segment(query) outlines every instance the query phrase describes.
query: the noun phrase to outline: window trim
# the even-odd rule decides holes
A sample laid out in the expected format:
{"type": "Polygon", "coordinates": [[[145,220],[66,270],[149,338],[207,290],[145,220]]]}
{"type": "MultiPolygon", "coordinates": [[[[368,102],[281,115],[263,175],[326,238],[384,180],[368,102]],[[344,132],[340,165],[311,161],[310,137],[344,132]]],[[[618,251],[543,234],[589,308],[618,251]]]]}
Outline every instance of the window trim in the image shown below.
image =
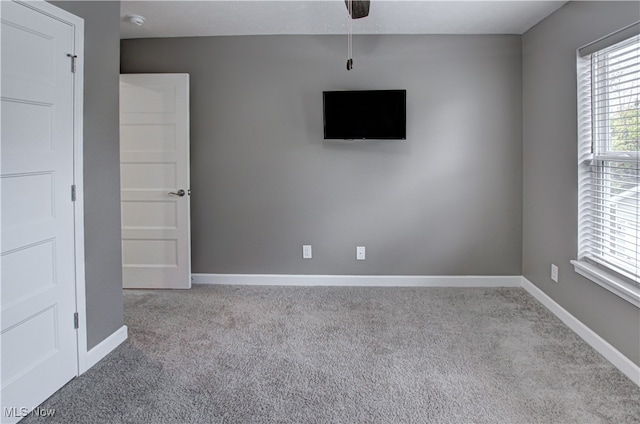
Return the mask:
{"type": "Polygon", "coordinates": [[[640,308],[640,289],[634,284],[628,282],[609,271],[601,268],[582,260],[570,260],[575,272],[617,295],[639,308],[640,308]]]}
{"type": "MultiPolygon", "coordinates": [[[[591,96],[585,94],[583,87],[585,75],[591,80],[591,63],[590,56],[595,53],[640,33],[640,21],[633,24],[580,48],[576,52],[578,81],[577,82],[578,144],[578,166],[580,198],[578,204],[578,240],[577,247],[578,259],[570,261],[576,273],[597,284],[620,297],[640,309],[640,284],[619,274],[604,264],[595,263],[591,258],[580,257],[583,251],[583,224],[584,226],[582,203],[583,179],[593,174],[589,168],[598,161],[607,160],[637,162],[638,154],[607,152],[597,152],[593,150],[592,139],[592,131],[595,129],[591,126],[592,114],[591,96]]],[[[590,86],[589,92],[595,87],[590,86]]]]}
{"type": "Polygon", "coordinates": [[[621,29],[583,46],[577,49],[578,56],[583,57],[588,56],[596,52],[604,49],[634,36],[640,34],[640,20],[621,29]]]}

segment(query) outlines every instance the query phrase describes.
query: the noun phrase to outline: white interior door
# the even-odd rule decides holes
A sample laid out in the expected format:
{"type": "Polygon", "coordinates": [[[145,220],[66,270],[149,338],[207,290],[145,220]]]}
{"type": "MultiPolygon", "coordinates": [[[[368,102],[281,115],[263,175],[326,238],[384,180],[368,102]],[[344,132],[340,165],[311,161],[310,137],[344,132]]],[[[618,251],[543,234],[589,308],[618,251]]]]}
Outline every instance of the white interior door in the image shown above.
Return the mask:
{"type": "Polygon", "coordinates": [[[123,279],[124,288],[167,288],[183,289],[191,287],[189,194],[189,74],[127,74],[120,76],[120,138],[123,279]]]}
{"type": "Polygon", "coordinates": [[[38,405],[76,375],[78,370],[77,339],[74,318],[76,307],[75,293],[74,208],[71,193],[74,177],[74,76],[69,55],[74,55],[74,26],[28,6],[6,1],[1,1],[1,180],[1,354],[2,422],[15,422],[29,410],[38,405]]]}

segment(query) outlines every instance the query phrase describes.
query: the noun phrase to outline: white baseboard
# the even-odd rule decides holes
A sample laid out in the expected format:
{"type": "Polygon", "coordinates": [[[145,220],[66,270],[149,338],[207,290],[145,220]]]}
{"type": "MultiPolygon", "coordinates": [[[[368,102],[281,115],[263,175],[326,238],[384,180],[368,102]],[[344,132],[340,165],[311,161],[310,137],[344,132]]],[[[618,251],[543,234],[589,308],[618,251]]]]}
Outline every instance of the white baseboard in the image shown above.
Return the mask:
{"type": "Polygon", "coordinates": [[[571,314],[546,294],[527,279],[522,276],[522,287],[547,308],[572,330],[623,373],[633,381],[636,385],[640,386],[640,367],[633,362],[605,340],[571,314]]]}
{"type": "Polygon", "coordinates": [[[386,276],[358,275],[299,275],[277,274],[192,274],[192,282],[196,284],[227,285],[272,285],[295,286],[358,286],[381,287],[521,287],[521,276],[406,276],[390,275],[386,276]]]}
{"type": "Polygon", "coordinates": [[[128,338],[128,330],[126,325],[124,325],[87,352],[85,361],[84,362],[84,369],[80,370],[80,374],[85,372],[96,364],[128,338]]]}

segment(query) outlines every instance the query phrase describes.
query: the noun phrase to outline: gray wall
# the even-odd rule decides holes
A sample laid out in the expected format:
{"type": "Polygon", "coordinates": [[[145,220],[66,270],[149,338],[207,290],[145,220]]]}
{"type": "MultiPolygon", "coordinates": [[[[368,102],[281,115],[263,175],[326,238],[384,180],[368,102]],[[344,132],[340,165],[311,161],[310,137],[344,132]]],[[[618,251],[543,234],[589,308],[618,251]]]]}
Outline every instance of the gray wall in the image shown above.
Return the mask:
{"type": "Polygon", "coordinates": [[[354,37],[354,71],[346,71],[346,36],[263,36],[125,40],[121,43],[121,69],[123,73],[185,72],[191,74],[191,106],[192,252],[194,273],[377,274],[435,275],[521,275],[522,228],[521,36],[359,36],[354,37]],[[323,140],[322,91],[341,89],[383,89],[389,88],[407,89],[407,141],[332,142],[323,140]],[[301,244],[313,244],[313,260],[301,260],[301,244]],[[367,261],[355,261],[355,245],[367,246],[367,261]]]}
{"type": "Polygon", "coordinates": [[[85,19],[84,90],[84,197],[87,330],[87,348],[91,349],[121,327],[124,323],[123,312],[120,226],[119,137],[119,42],[120,20],[120,1],[59,2],[51,3],[85,19]]]}
{"type": "Polygon", "coordinates": [[[637,364],[640,364],[640,310],[604,289],[575,273],[569,261],[577,257],[577,186],[576,49],[629,24],[640,18],[640,2],[571,2],[526,33],[523,38],[524,196],[523,275],[557,302],[637,364]],[[550,267],[553,262],[559,266],[559,284],[550,281],[550,267]]]}

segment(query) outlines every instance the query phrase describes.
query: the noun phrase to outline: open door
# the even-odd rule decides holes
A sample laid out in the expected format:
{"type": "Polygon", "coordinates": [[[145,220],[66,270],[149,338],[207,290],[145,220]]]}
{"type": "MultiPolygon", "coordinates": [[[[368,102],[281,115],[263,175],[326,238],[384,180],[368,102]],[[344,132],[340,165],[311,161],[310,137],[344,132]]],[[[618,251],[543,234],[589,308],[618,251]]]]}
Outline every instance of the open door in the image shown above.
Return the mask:
{"type": "Polygon", "coordinates": [[[1,50],[1,206],[1,354],[1,423],[15,423],[78,374],[78,342],[76,290],[84,281],[84,275],[77,275],[78,263],[83,261],[82,247],[76,244],[76,224],[82,221],[82,207],[77,205],[75,194],[77,173],[74,150],[81,145],[81,110],[82,86],[81,69],[76,67],[76,55],[82,54],[83,20],[45,2],[18,3],[10,1],[1,1],[1,50]]]}
{"type": "Polygon", "coordinates": [[[123,284],[124,288],[141,288],[186,289],[191,287],[190,236],[189,140],[189,74],[122,74],[120,78],[120,140],[123,284]]]}

